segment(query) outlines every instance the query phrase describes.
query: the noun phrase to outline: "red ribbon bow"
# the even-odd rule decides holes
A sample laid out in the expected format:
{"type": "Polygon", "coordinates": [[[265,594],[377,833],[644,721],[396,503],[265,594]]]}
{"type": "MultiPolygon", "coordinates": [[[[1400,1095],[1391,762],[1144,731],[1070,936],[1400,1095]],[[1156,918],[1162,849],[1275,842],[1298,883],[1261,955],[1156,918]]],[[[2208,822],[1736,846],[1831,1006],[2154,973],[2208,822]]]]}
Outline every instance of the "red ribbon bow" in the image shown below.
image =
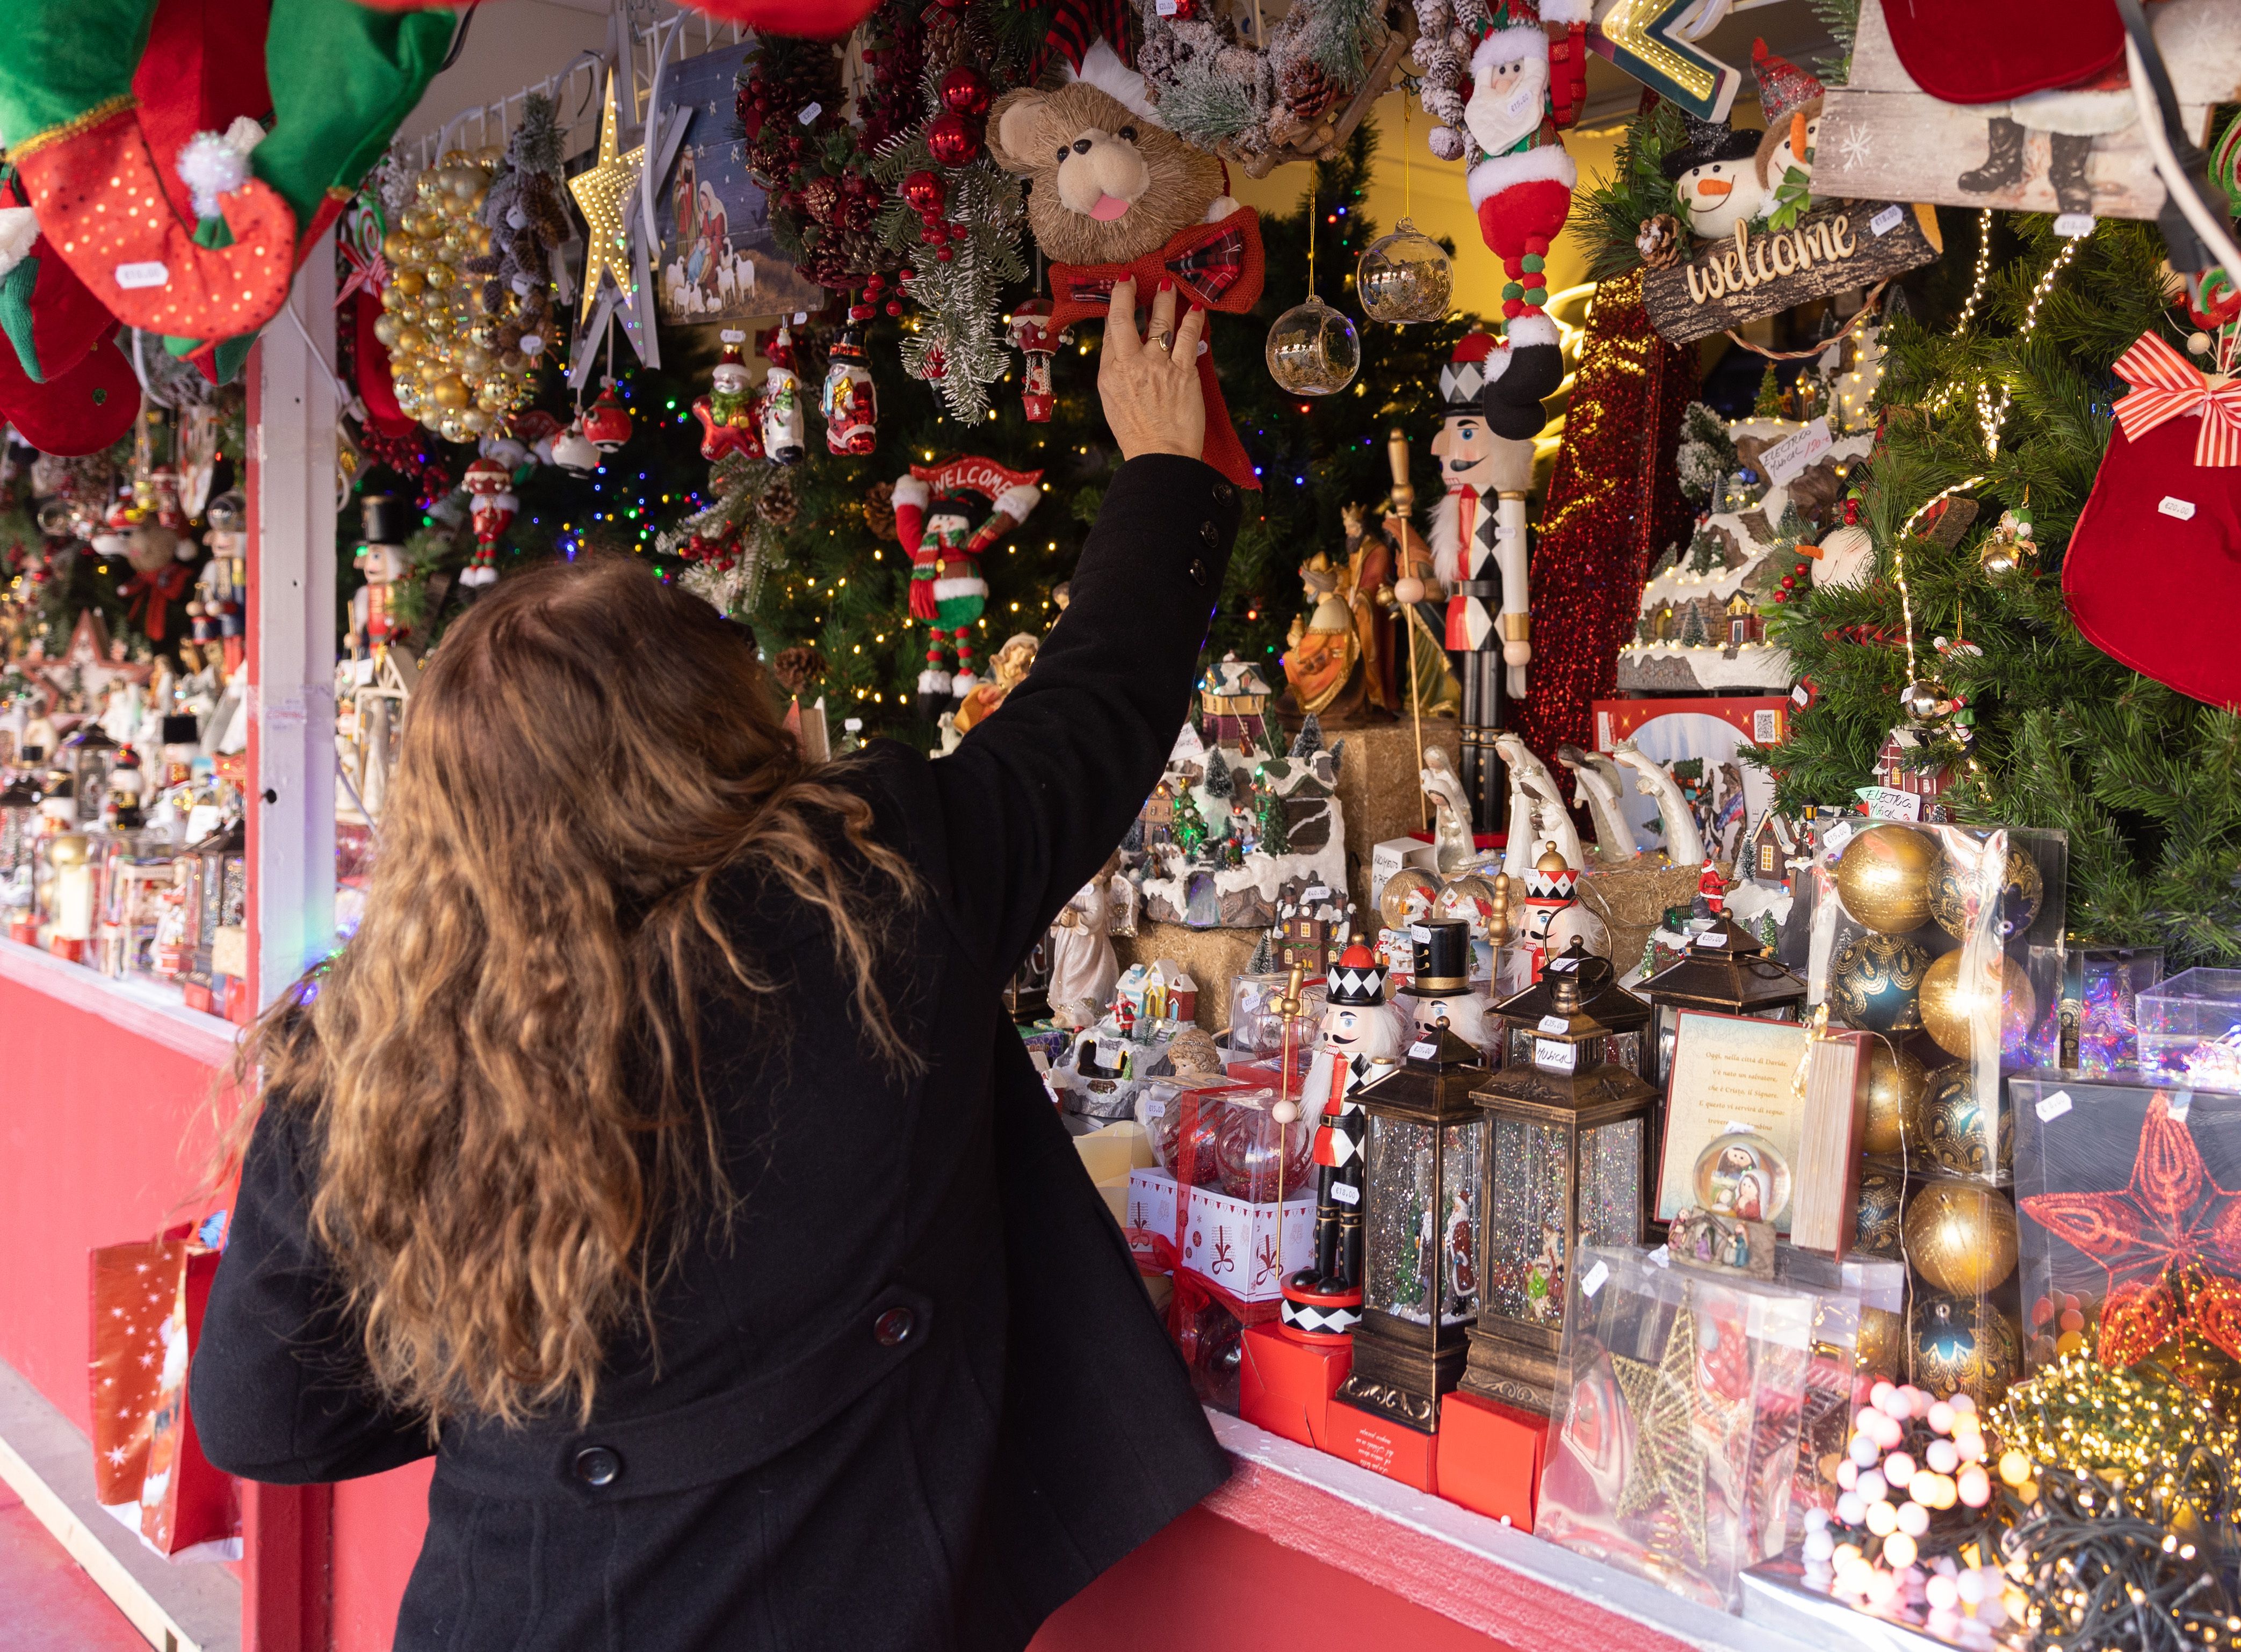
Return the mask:
{"type": "Polygon", "coordinates": [[[137,572],[119,586],[119,595],[128,601],[128,616],[144,631],[151,641],[161,642],[166,638],[168,605],[179,598],[188,585],[192,571],[187,564],[173,561],[154,572],[137,572]]]}
{"type": "MultiPolygon", "coordinates": [[[[1262,289],[1264,262],[1256,211],[1241,207],[1222,219],[1181,231],[1157,251],[1127,263],[1080,265],[1054,263],[1049,271],[1054,302],[1049,324],[1054,331],[1078,321],[1106,317],[1114,289],[1122,279],[1135,279],[1140,306],[1148,307],[1161,278],[1174,280],[1181,302],[1194,302],[1209,310],[1243,314],[1258,301],[1262,289]]],[[[1234,431],[1214,374],[1211,350],[1201,349],[1197,364],[1207,412],[1204,458],[1239,487],[1257,490],[1261,484],[1234,431]]]]}
{"type": "Polygon", "coordinates": [[[2171,418],[2198,414],[2202,420],[2193,458],[2197,466],[2241,466],[2241,380],[2215,383],[2157,334],[2145,334],[2115,363],[2115,371],[2135,389],[2115,403],[2114,411],[2127,438],[2135,442],[2171,418]]]}

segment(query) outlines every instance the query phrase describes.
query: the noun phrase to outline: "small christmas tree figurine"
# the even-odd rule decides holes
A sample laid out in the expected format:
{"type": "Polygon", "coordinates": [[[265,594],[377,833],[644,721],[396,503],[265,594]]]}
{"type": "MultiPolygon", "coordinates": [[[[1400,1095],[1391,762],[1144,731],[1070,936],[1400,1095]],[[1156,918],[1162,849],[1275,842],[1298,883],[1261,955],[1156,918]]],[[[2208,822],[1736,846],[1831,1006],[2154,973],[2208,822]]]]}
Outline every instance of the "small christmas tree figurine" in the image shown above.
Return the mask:
{"type": "Polygon", "coordinates": [[[1301,728],[1291,746],[1289,755],[1295,759],[1308,759],[1323,748],[1322,732],[1318,716],[1310,711],[1304,718],[1301,728]]]}
{"type": "Polygon", "coordinates": [[[1679,643],[1684,647],[1700,647],[1707,645],[1709,638],[1702,608],[1698,604],[1692,602],[1687,605],[1678,637],[1679,643]]]}
{"type": "Polygon", "coordinates": [[[1218,746],[1209,750],[1204,789],[1210,797],[1227,801],[1234,795],[1235,788],[1231,770],[1218,746]]]}
{"type": "Polygon", "coordinates": [[[1172,828],[1175,840],[1187,859],[1196,859],[1207,842],[1207,828],[1200,811],[1192,787],[1179,787],[1175,800],[1172,828]]]}
{"type": "Polygon", "coordinates": [[[1281,856],[1290,853],[1285,802],[1272,786],[1262,786],[1257,793],[1256,821],[1261,851],[1272,856],[1281,856]]]}

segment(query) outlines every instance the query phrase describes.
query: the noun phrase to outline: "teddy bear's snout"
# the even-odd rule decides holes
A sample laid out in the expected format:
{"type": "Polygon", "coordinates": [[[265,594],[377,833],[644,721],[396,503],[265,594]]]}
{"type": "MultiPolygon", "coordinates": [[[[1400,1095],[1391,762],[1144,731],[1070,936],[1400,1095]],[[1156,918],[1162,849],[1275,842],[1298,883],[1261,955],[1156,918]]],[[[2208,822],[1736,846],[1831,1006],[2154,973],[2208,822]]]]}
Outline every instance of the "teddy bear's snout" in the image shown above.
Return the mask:
{"type": "Polygon", "coordinates": [[[1125,138],[1092,128],[1065,146],[1057,168],[1059,198],[1068,210],[1107,223],[1121,216],[1144,194],[1150,183],[1150,171],[1134,144],[1125,138]]]}

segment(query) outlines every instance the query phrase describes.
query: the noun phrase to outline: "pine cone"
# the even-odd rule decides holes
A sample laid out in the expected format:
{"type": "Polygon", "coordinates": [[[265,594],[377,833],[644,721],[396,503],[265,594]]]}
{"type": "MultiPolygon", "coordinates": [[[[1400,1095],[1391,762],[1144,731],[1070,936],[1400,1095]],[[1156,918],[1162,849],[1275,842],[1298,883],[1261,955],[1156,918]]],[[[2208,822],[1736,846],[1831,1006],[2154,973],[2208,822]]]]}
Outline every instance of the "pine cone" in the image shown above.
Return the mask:
{"type": "Polygon", "coordinates": [[[1679,263],[1687,255],[1691,241],[1674,215],[1662,212],[1643,222],[1638,229],[1636,244],[1646,266],[1653,270],[1664,270],[1679,263]]]}
{"type": "Polygon", "coordinates": [[[895,541],[898,538],[893,500],[893,483],[882,481],[875,484],[866,490],[861,507],[867,525],[876,538],[895,541]]]}
{"type": "Polygon", "coordinates": [[[813,647],[796,645],[780,651],[772,663],[772,673],[790,694],[799,695],[807,692],[826,676],[828,669],[826,660],[813,647]]]}
{"type": "Polygon", "coordinates": [[[762,519],[773,526],[782,529],[791,525],[798,517],[799,510],[799,499],[792,480],[781,472],[773,477],[759,497],[756,508],[762,519]]]}
{"type": "Polygon", "coordinates": [[[828,175],[811,178],[799,191],[802,211],[813,221],[820,224],[834,224],[842,197],[840,179],[828,175]]]}
{"type": "Polygon", "coordinates": [[[1282,99],[1295,118],[1304,123],[1314,123],[1346,95],[1347,90],[1341,83],[1326,74],[1312,58],[1302,54],[1282,71],[1280,84],[1282,99]]]}

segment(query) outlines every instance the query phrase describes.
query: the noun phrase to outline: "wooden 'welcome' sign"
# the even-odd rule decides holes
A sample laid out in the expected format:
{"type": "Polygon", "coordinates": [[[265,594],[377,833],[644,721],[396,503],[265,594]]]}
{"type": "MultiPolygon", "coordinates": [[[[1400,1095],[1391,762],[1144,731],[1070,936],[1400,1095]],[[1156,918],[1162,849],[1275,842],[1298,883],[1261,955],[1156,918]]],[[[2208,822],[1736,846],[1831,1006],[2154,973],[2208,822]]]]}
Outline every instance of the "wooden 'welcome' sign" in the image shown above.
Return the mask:
{"type": "Polygon", "coordinates": [[[1686,262],[1646,275],[1642,292],[1644,305],[1659,334],[1673,343],[1689,343],[1832,293],[1867,286],[1936,260],[1943,248],[1933,208],[1853,200],[1812,211],[1787,229],[1772,231],[1738,224],[1731,238],[1712,244],[1686,262]]]}

